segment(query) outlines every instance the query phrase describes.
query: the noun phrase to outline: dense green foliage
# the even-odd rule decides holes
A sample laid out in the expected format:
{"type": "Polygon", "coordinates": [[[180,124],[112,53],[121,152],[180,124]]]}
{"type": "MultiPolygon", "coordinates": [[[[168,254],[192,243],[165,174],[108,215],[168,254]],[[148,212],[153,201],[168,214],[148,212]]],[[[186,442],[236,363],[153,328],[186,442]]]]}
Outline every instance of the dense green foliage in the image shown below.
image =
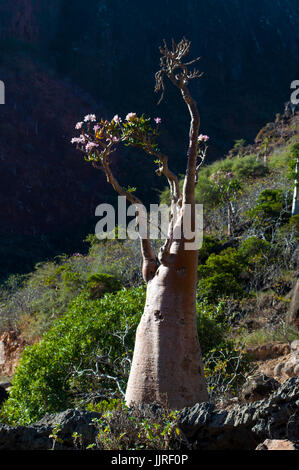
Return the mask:
{"type": "MultiPolygon", "coordinates": [[[[126,337],[126,346],[131,352],[134,342],[134,334],[143,310],[145,290],[142,286],[131,290],[122,290],[117,294],[106,294],[101,300],[91,300],[87,294],[82,294],[73,301],[62,318],[46,333],[41,342],[26,348],[14,379],[10,397],[3,408],[10,422],[26,423],[40,418],[47,412],[61,411],[74,404],[79,389],[79,395],[87,391],[91,393],[95,387],[100,397],[105,398],[105,388],[110,387],[110,382],[100,380],[100,386],[92,377],[88,381],[85,375],[75,374],[77,367],[80,371],[95,366],[97,356],[103,356],[109,353],[109,357],[112,363],[126,353],[121,340],[112,333],[121,334],[129,326],[129,331],[126,337]]],[[[104,373],[113,373],[111,366],[104,364],[100,370],[104,373]]]]}

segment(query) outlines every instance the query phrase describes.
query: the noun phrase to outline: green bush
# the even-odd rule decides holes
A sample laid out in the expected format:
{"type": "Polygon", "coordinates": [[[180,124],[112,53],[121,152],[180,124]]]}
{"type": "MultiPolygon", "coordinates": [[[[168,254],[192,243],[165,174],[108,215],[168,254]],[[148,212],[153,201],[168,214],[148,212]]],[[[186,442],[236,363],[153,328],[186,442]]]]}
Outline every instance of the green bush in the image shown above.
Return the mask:
{"type": "Polygon", "coordinates": [[[232,295],[238,297],[245,295],[245,292],[240,283],[231,273],[217,273],[204,279],[203,279],[198,282],[198,289],[201,295],[201,298],[206,299],[210,302],[218,302],[221,297],[232,295]]]}
{"type": "Polygon", "coordinates": [[[252,220],[254,224],[261,227],[265,225],[267,226],[276,222],[282,225],[288,221],[290,214],[287,209],[286,204],[285,197],[282,189],[264,189],[260,194],[256,202],[255,207],[247,212],[247,216],[252,220]]]}
{"type": "Polygon", "coordinates": [[[232,167],[232,171],[235,175],[235,176],[241,180],[248,180],[248,178],[257,178],[261,177],[265,175],[269,172],[268,168],[261,162],[257,160],[255,155],[247,155],[238,159],[234,159],[232,167]]]}
{"type": "MultiPolygon", "coordinates": [[[[129,331],[126,337],[126,345],[130,353],[133,348],[136,328],[143,310],[145,299],[145,287],[119,291],[117,294],[106,294],[99,300],[90,300],[88,294],[83,293],[72,302],[67,311],[44,336],[41,342],[25,349],[14,377],[9,399],[5,403],[0,416],[11,424],[25,424],[40,419],[46,412],[57,412],[72,406],[76,403],[77,393],[91,393],[102,388],[102,393],[105,397],[105,390],[113,388],[117,390],[116,385],[106,381],[94,383],[93,379],[80,374],[75,376],[71,373],[75,369],[83,370],[95,367],[96,355],[108,354],[112,362],[121,358],[125,353],[121,339],[111,333],[116,332],[124,332],[128,326],[129,331]]],[[[101,371],[107,373],[111,372],[110,367],[104,364],[101,371]]],[[[120,376],[120,380],[125,387],[124,379],[120,376]]]]}
{"type": "Polygon", "coordinates": [[[253,258],[262,253],[267,254],[270,252],[271,248],[271,244],[265,240],[260,239],[254,236],[248,238],[241,243],[238,252],[244,262],[248,262],[253,258]]]}
{"type": "Polygon", "coordinates": [[[211,349],[218,347],[225,342],[226,322],[223,316],[222,305],[221,303],[216,306],[209,304],[206,300],[202,300],[197,302],[197,328],[200,341],[200,345],[203,356],[204,355],[208,354],[211,349]]]}
{"type": "Polygon", "coordinates": [[[204,264],[212,253],[217,253],[222,250],[221,249],[221,245],[222,246],[220,241],[214,237],[210,235],[205,235],[204,234],[202,247],[198,250],[198,264],[204,264]]]}
{"type": "Polygon", "coordinates": [[[229,248],[224,250],[218,255],[214,253],[210,255],[205,264],[198,266],[198,278],[199,276],[198,288],[201,298],[205,298],[212,302],[217,301],[220,297],[228,295],[237,295],[235,296],[245,295],[239,279],[241,273],[244,268],[244,263],[238,251],[234,248],[229,248]]]}
{"type": "Polygon", "coordinates": [[[223,250],[219,253],[213,253],[207,258],[205,264],[198,265],[198,292],[201,299],[206,299],[210,302],[214,303],[219,301],[223,297],[229,296],[244,297],[249,290],[250,285],[249,280],[256,275],[255,271],[258,266],[262,268],[265,264],[270,265],[274,258],[274,254],[270,243],[256,237],[250,237],[241,243],[238,249],[234,248],[230,248],[223,250]]]}
{"type": "Polygon", "coordinates": [[[87,280],[86,289],[92,299],[96,299],[102,297],[106,293],[113,293],[121,289],[121,284],[119,280],[115,278],[115,276],[109,274],[101,273],[91,274],[87,280]]]}

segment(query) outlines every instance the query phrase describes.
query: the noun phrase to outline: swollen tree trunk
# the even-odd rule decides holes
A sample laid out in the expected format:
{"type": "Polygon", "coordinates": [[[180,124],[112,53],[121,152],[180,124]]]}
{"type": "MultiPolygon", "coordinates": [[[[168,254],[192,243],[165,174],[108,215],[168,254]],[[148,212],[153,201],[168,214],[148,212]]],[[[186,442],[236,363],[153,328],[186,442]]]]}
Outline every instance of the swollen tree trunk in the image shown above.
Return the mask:
{"type": "Polygon", "coordinates": [[[133,360],[126,393],[126,403],[130,405],[137,403],[149,403],[157,401],[177,410],[209,399],[205,381],[196,322],[197,250],[184,250],[184,240],[173,241],[166,263],[159,266],[153,278],[148,282],[145,309],[137,330],[133,360]]]}

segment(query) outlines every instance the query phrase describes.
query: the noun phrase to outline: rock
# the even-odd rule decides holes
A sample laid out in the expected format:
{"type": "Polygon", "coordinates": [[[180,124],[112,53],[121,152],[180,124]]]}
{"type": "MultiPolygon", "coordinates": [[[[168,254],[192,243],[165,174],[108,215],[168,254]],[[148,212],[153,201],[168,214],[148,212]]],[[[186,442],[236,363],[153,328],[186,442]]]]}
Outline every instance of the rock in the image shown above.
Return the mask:
{"type": "Polygon", "coordinates": [[[10,377],[14,374],[15,368],[19,362],[20,357],[23,350],[26,344],[25,342],[18,333],[12,330],[13,331],[6,331],[0,335],[0,375],[2,375],[10,377]]]}
{"type": "Polygon", "coordinates": [[[275,343],[268,343],[253,347],[246,347],[246,352],[251,356],[253,360],[260,361],[268,360],[269,359],[273,359],[289,354],[291,350],[289,343],[277,342],[275,343]]]}
{"type": "Polygon", "coordinates": [[[73,449],[76,447],[72,436],[75,431],[82,436],[81,446],[85,449],[87,445],[95,442],[97,432],[96,428],[92,422],[92,418],[99,418],[101,414],[82,410],[70,409],[59,413],[50,415],[46,415],[43,419],[29,426],[18,426],[14,427],[0,424],[0,450],[43,450],[52,449],[53,441],[49,436],[58,424],[60,429],[57,435],[62,439],[62,443],[55,443],[55,449],[63,449],[61,450],[73,449]]]}
{"type": "Polygon", "coordinates": [[[287,322],[292,325],[297,326],[295,327],[299,328],[299,279],[298,279],[294,288],[292,292],[292,295],[288,314],[287,318],[287,322]]]}
{"type": "Polygon", "coordinates": [[[284,366],[284,367],[282,371],[287,375],[290,377],[294,377],[295,376],[294,369],[294,364],[291,361],[287,362],[284,366]]]}
{"type": "Polygon", "coordinates": [[[299,442],[296,443],[286,439],[267,439],[261,444],[259,444],[255,450],[299,450],[299,442]]]}
{"type": "Polygon", "coordinates": [[[228,409],[216,410],[212,404],[206,403],[198,404],[191,408],[184,408],[180,414],[180,427],[194,449],[203,450],[253,450],[266,439],[288,439],[295,442],[299,440],[299,377],[287,379],[268,399],[233,407],[228,409]]]}
{"type": "Polygon", "coordinates": [[[10,389],[8,388],[11,387],[12,383],[7,381],[5,382],[0,382],[0,386],[6,390],[10,389]]]}
{"type": "Polygon", "coordinates": [[[285,362],[281,362],[277,364],[274,369],[274,376],[278,377],[279,376],[280,376],[285,366],[285,362]]]}
{"type": "Polygon", "coordinates": [[[256,374],[256,375],[249,377],[244,385],[243,385],[241,393],[243,400],[248,401],[254,401],[262,399],[269,396],[272,393],[279,388],[280,385],[278,381],[271,377],[269,377],[261,373],[256,374]]]}
{"type": "Polygon", "coordinates": [[[4,387],[1,384],[0,387],[0,405],[6,400],[8,399],[8,394],[4,387]]]}

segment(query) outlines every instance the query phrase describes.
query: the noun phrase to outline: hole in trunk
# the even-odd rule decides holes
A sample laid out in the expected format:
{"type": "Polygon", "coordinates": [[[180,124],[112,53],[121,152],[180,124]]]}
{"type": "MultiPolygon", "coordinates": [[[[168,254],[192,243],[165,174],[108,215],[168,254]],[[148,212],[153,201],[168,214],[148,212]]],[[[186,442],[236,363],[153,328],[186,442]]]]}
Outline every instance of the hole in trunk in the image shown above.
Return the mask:
{"type": "Polygon", "coordinates": [[[163,316],[159,310],[156,310],[154,313],[155,319],[156,321],[163,320],[163,316]]]}

